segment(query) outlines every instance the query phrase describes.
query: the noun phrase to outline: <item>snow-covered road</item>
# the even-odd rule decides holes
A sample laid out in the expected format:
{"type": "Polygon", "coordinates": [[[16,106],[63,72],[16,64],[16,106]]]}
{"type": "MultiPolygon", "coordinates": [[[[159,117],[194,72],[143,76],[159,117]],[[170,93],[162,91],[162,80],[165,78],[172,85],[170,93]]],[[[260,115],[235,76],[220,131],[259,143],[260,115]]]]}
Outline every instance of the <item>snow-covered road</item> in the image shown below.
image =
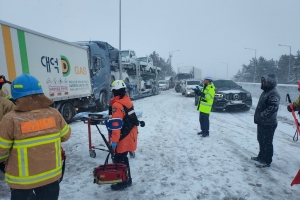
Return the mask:
{"type": "MultiPolygon", "coordinates": [[[[60,199],[110,199],[150,200],[159,199],[183,200],[190,199],[207,199],[211,200],[222,199],[226,200],[235,199],[256,200],[261,199],[296,200],[300,198],[300,185],[289,186],[300,167],[300,141],[296,142],[292,140],[295,130],[291,114],[287,112],[285,107],[281,106],[278,117],[279,122],[274,139],[274,153],[273,162],[271,168],[257,169],[249,158],[258,154],[258,143],[256,139],[256,126],[253,122],[254,110],[258,99],[253,99],[253,107],[249,112],[211,113],[210,118],[210,137],[202,138],[197,135],[199,128],[198,118],[199,114],[196,110],[193,97],[187,98],[176,92],[172,89],[155,96],[134,101],[135,109],[143,112],[142,120],[146,121],[146,126],[139,129],[139,140],[135,158],[130,158],[130,162],[133,181],[132,187],[120,192],[111,191],[109,185],[100,186],[93,183],[92,171],[94,167],[103,163],[107,153],[102,151],[96,151],[96,158],[90,158],[88,148],[87,125],[80,121],[72,123],[72,136],[63,146],[67,154],[67,162],[65,176],[61,186],[60,199]]],[[[92,126],[92,142],[97,146],[101,145],[105,148],[104,143],[96,128],[92,126]]],[[[0,182],[0,199],[9,199],[9,190],[4,182],[0,182]]],[[[103,133],[107,133],[104,126],[100,126],[103,133]]],[[[0,179],[4,177],[0,174],[0,179]]]]}

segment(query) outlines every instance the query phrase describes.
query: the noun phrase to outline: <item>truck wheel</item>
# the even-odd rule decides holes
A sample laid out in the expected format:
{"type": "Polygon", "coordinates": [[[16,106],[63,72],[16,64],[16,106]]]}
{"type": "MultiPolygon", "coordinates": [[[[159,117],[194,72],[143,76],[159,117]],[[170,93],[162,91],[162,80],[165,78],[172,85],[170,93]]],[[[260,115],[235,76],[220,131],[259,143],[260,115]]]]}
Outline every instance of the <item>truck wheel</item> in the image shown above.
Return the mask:
{"type": "Polygon", "coordinates": [[[107,110],[108,107],[107,102],[107,93],[105,92],[100,92],[99,100],[97,102],[97,110],[98,112],[102,111],[107,110]]]}
{"type": "Polygon", "coordinates": [[[73,104],[69,102],[66,102],[66,104],[65,102],[61,108],[60,112],[67,123],[71,123],[73,120],[73,118],[75,114],[75,108],[73,104]]]}

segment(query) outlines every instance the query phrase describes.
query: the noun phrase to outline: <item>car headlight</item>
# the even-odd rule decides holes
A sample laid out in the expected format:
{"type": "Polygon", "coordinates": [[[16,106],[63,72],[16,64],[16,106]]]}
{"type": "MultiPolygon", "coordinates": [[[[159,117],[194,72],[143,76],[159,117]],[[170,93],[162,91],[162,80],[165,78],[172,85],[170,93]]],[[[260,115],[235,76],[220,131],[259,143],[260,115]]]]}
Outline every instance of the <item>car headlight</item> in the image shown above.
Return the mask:
{"type": "Polygon", "coordinates": [[[247,98],[248,97],[251,97],[251,93],[246,93],[247,98]]]}

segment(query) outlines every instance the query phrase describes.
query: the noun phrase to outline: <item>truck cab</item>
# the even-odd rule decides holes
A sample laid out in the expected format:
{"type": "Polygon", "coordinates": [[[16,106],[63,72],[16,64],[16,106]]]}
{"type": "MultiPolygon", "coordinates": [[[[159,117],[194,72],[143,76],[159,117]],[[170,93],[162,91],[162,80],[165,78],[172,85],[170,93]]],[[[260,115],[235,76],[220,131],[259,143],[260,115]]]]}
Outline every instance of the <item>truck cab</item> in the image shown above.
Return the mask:
{"type": "Polygon", "coordinates": [[[97,111],[102,111],[107,110],[110,97],[112,96],[110,89],[111,80],[111,68],[110,61],[109,48],[108,43],[100,41],[84,41],[82,42],[76,42],[77,45],[83,46],[88,48],[89,58],[89,68],[93,93],[94,102],[96,102],[96,105],[93,103],[88,106],[90,107],[95,106],[97,111]]]}

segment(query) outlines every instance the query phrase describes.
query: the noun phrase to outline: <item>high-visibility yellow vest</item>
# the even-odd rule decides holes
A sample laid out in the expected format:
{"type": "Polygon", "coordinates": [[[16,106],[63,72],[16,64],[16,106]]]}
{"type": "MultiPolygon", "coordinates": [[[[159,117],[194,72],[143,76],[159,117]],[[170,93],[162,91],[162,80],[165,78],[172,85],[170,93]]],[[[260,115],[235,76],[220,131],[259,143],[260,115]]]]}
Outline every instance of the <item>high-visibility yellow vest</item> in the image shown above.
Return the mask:
{"type": "Polygon", "coordinates": [[[205,94],[205,97],[203,97],[199,96],[197,110],[200,112],[210,114],[212,107],[214,99],[215,93],[215,85],[214,87],[213,83],[209,83],[207,86],[202,88],[201,91],[202,92],[205,94]]]}

